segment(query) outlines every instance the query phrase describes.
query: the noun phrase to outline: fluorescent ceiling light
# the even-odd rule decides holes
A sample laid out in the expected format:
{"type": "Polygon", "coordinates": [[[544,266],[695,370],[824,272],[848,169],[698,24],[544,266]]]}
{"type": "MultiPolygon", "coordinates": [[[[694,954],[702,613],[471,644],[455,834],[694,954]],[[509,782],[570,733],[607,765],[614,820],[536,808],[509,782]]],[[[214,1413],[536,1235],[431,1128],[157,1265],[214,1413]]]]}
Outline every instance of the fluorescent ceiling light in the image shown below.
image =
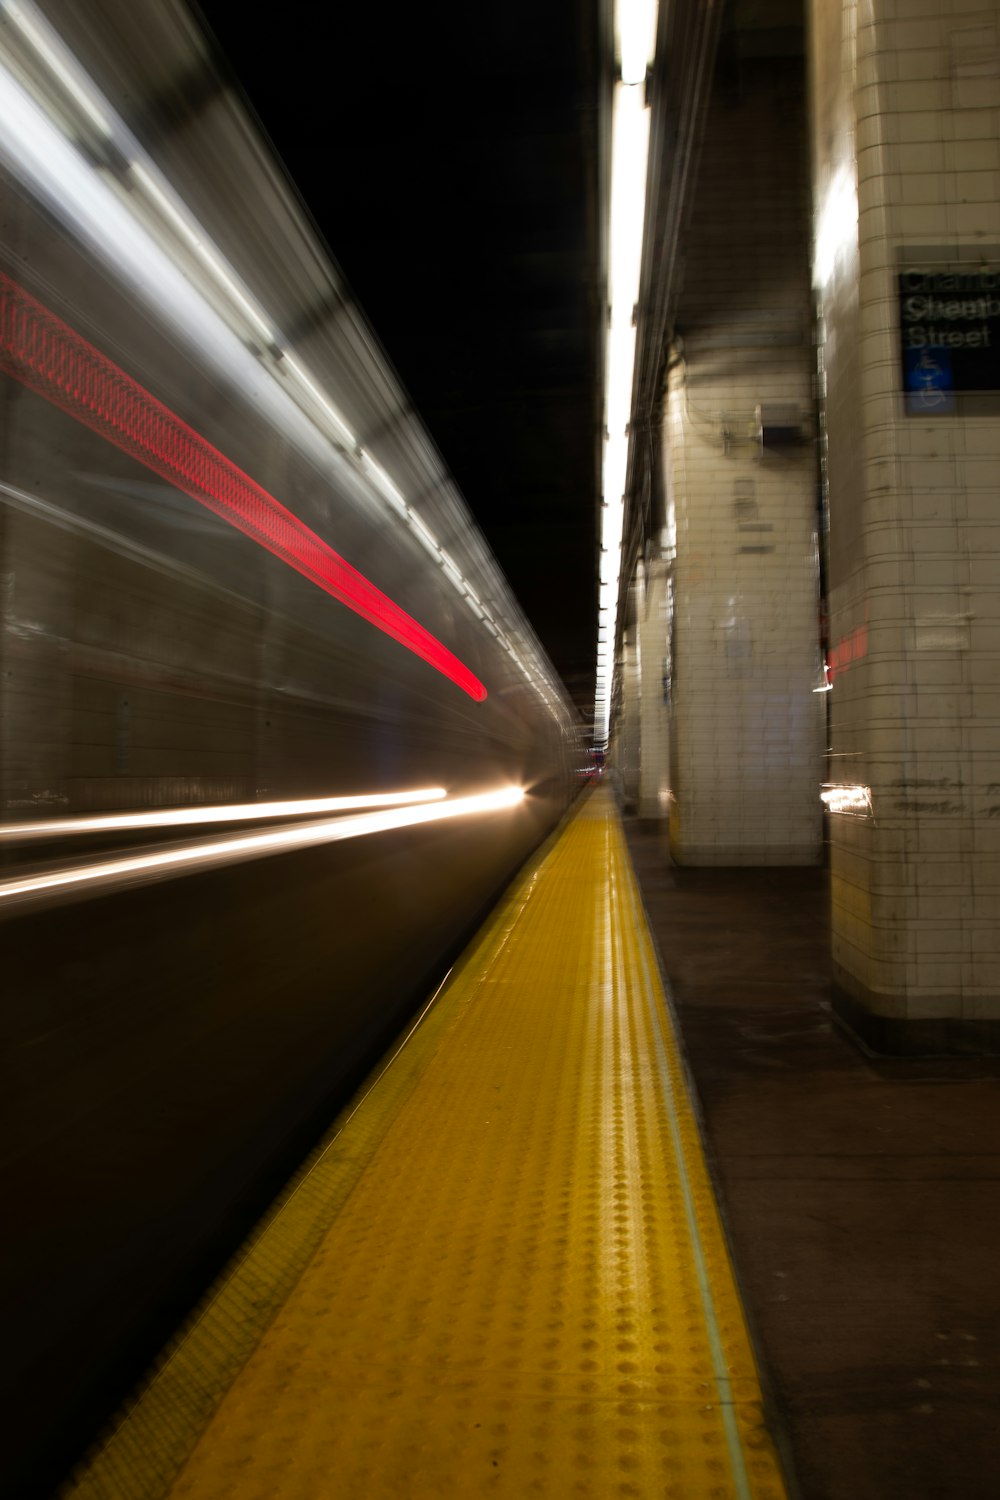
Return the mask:
{"type": "Polygon", "coordinates": [[[613,319],[620,318],[631,324],[633,309],[638,297],[645,212],[645,199],[649,130],[649,112],[644,103],[641,88],[618,85],[615,91],[612,122],[611,197],[611,219],[609,229],[609,296],[613,319]]]}
{"type": "MultiPolygon", "coordinates": [[[[617,439],[626,431],[631,415],[632,380],[635,354],[636,332],[632,319],[633,304],[629,303],[627,310],[613,321],[608,334],[606,350],[606,428],[610,439],[617,439]]],[[[612,491],[605,494],[606,499],[614,499],[618,492],[612,491]]]]}
{"type": "MultiPolygon", "coordinates": [[[[639,295],[644,227],[649,121],[642,84],[653,53],[656,17],[656,0],[641,0],[635,4],[620,0],[615,18],[623,81],[616,85],[613,98],[609,241],[609,292],[610,312],[606,357],[605,421],[606,431],[602,465],[603,502],[600,543],[617,563],[613,570],[602,563],[600,576],[598,656],[600,673],[613,678],[618,599],[621,582],[621,555],[636,342],[635,311],[639,295]],[[599,618],[608,613],[610,621],[599,618]]],[[[609,727],[609,700],[599,695],[595,718],[595,741],[606,743],[609,727]]]]}
{"type": "Polygon", "coordinates": [[[657,0],[618,0],[616,8],[616,28],[618,36],[618,48],[622,81],[627,84],[639,84],[643,82],[654,55],[657,12],[657,0]]]}

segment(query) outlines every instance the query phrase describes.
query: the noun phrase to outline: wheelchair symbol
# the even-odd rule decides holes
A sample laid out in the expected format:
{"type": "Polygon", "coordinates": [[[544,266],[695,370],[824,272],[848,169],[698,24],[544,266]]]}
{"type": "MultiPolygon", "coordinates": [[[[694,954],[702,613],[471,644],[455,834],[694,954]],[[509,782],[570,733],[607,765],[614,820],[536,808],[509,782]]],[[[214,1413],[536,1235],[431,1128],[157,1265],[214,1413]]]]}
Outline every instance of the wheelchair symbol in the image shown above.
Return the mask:
{"type": "Polygon", "coordinates": [[[928,350],[923,349],[918,358],[909,363],[907,386],[908,404],[911,410],[924,411],[935,411],[952,410],[954,403],[950,362],[940,362],[928,350]]]}

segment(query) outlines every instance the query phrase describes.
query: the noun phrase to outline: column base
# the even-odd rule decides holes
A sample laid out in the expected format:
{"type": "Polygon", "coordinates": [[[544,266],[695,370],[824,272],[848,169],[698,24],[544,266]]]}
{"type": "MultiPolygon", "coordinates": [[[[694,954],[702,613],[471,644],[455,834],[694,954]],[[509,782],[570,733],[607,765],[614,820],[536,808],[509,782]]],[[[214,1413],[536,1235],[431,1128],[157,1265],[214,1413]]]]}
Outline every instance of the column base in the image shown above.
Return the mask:
{"type": "Polygon", "coordinates": [[[822,851],[811,845],[805,847],[797,845],[709,844],[701,846],[670,839],[670,851],[673,862],[682,867],[815,867],[822,863],[822,851]]]}
{"type": "MultiPolygon", "coordinates": [[[[983,1010],[993,1010],[995,1014],[976,1017],[960,1014],[914,1017],[897,1013],[906,1002],[901,997],[878,994],[852,980],[850,991],[835,979],[832,988],[833,1012],[840,1024],[865,1051],[882,1056],[967,1056],[1000,1055],[1000,995],[991,1001],[977,998],[977,1006],[983,1010]]],[[[941,997],[941,1011],[958,1010],[962,1002],[951,998],[941,997]]],[[[927,1001],[922,999],[922,1008],[927,1008],[927,1001]]]]}

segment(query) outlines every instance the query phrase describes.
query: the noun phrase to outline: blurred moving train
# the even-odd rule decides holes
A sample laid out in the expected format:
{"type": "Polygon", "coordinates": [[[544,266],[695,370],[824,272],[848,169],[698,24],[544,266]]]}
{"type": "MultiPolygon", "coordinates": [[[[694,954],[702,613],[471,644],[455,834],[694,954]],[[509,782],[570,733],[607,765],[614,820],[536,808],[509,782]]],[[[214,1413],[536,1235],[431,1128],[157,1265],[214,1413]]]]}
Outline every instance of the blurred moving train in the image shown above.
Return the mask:
{"type": "Polygon", "coordinates": [[[3,1412],[0,1491],[44,1494],[273,1190],[371,1060],[437,980],[503,884],[567,808],[580,755],[578,718],[370,331],[190,12],[177,0],[0,0],[0,584],[0,937],[3,955],[3,1412]]]}

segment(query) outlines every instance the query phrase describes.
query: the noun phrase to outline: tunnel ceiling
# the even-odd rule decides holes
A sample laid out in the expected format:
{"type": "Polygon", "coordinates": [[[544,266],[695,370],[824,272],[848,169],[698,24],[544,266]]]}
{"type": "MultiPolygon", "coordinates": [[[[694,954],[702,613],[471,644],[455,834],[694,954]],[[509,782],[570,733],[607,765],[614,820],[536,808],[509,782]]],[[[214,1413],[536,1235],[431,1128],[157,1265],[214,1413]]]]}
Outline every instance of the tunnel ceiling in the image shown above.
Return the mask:
{"type": "Polygon", "coordinates": [[[600,295],[597,189],[598,7],[590,0],[507,0],[500,6],[341,7],[291,0],[277,10],[206,0],[201,8],[230,72],[239,80],[484,530],[515,592],[573,696],[589,715],[593,704],[596,591],[595,561],[600,295]]]}

